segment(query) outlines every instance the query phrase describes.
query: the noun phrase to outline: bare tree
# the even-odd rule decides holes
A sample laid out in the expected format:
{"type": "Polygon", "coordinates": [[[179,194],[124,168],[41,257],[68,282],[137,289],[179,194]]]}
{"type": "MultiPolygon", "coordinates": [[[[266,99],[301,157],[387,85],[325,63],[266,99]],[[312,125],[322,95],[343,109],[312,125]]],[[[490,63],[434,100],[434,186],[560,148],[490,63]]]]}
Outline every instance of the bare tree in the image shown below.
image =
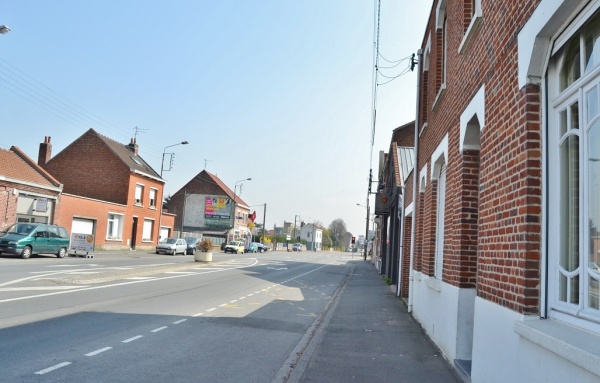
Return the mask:
{"type": "Polygon", "coordinates": [[[344,244],[344,237],[346,236],[347,230],[345,222],[341,218],[337,218],[331,222],[329,226],[329,230],[334,246],[339,246],[344,244]]]}

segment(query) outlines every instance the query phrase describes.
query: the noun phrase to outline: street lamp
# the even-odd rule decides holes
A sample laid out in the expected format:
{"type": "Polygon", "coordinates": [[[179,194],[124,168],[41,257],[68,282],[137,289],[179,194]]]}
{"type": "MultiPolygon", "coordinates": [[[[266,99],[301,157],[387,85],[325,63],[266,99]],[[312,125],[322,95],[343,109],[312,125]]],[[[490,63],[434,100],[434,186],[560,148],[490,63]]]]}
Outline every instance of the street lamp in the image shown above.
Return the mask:
{"type": "MultiPolygon", "coordinates": [[[[159,243],[161,238],[160,238],[162,223],[163,202],[164,198],[164,183],[160,201],[159,218],[158,233],[157,237],[159,243]]],[[[162,156],[160,176],[161,180],[163,178],[164,164],[164,160],[167,148],[179,145],[187,145],[189,141],[183,141],[178,143],[164,147],[162,156]]],[[[170,169],[166,171],[170,171],[170,169]]]]}
{"type": "MultiPolygon", "coordinates": [[[[237,185],[245,181],[250,181],[253,179],[249,178],[239,180],[234,183],[234,192],[233,205],[233,209],[234,219],[232,227],[232,231],[231,235],[234,240],[235,238],[235,226],[237,218],[237,206],[236,199],[237,185]]],[[[241,184],[240,186],[240,195],[241,193],[241,184]]]]}
{"type": "Polygon", "coordinates": [[[0,25],[0,34],[6,34],[12,30],[8,27],[9,26],[4,25],[0,25]]]}

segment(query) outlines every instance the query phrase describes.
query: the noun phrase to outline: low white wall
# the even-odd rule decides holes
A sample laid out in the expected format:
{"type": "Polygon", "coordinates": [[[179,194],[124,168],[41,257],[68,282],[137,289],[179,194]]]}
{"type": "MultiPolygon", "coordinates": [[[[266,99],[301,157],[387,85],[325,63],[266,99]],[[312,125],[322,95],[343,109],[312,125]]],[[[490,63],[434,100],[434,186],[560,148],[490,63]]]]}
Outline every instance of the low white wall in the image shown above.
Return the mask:
{"type": "Polygon", "coordinates": [[[429,336],[443,352],[446,359],[450,361],[457,359],[470,359],[471,343],[473,331],[473,316],[475,289],[461,289],[417,272],[413,284],[414,288],[413,311],[413,316],[418,320],[429,336]]]}
{"type": "Polygon", "coordinates": [[[475,321],[472,370],[471,378],[473,383],[487,382],[491,383],[518,382],[536,383],[561,382],[596,383],[600,382],[600,377],[554,353],[526,339],[515,332],[515,323],[533,320],[540,320],[536,317],[530,318],[481,298],[475,298],[475,321]]]}

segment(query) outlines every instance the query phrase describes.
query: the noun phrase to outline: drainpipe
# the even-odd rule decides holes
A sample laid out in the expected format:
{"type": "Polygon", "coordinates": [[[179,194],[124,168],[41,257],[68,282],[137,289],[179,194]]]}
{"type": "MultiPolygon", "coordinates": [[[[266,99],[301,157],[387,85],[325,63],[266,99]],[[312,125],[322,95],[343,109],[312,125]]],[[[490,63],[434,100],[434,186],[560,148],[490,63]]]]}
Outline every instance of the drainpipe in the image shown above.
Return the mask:
{"type": "Polygon", "coordinates": [[[404,227],[404,215],[405,207],[404,209],[405,197],[405,186],[401,186],[401,198],[399,198],[400,202],[398,208],[399,228],[400,235],[399,242],[399,253],[398,260],[399,258],[398,271],[398,283],[397,287],[396,296],[401,296],[402,269],[403,249],[404,227]]]}
{"type": "Polygon", "coordinates": [[[419,49],[417,53],[418,60],[417,64],[418,68],[416,105],[415,128],[414,147],[415,155],[415,159],[413,171],[413,208],[411,226],[411,242],[410,251],[409,276],[408,313],[412,312],[412,307],[414,292],[414,280],[413,269],[415,245],[416,217],[417,212],[418,188],[417,190],[418,182],[419,152],[419,113],[420,109],[421,85],[422,49],[419,49]]]}

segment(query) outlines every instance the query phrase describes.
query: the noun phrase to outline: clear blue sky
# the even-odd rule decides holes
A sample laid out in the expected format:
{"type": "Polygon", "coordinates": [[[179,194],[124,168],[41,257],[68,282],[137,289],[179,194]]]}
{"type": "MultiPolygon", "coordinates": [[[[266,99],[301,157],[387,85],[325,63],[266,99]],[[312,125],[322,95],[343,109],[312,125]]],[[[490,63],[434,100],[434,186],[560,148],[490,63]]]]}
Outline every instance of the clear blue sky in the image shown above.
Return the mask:
{"type": "MultiPolygon", "coordinates": [[[[302,0],[209,1],[191,0],[149,1],[11,1],[1,0],[0,5],[0,24],[7,24],[13,31],[0,37],[0,148],[19,147],[35,160],[43,136],[51,136],[54,155],[90,128],[127,145],[137,126],[141,131],[137,138],[141,156],[159,172],[163,147],[186,140],[191,144],[168,149],[176,153],[173,170],[164,173],[167,194],[173,194],[205,167],[233,188],[235,181],[251,177],[243,186],[242,197],[249,205],[267,204],[267,229],[300,216],[305,222],[320,221],[327,226],[335,218],[343,218],[349,231],[359,236],[365,229],[365,210],[355,204],[366,202],[368,173],[371,163],[373,37],[375,0],[302,0]]],[[[380,52],[384,58],[392,62],[409,56],[420,47],[432,1],[381,0],[380,52]]],[[[388,151],[392,129],[415,119],[416,73],[409,73],[379,87],[377,122],[372,164],[376,175],[379,150],[388,151]]],[[[408,66],[407,61],[382,72],[392,78],[408,66]]],[[[262,207],[258,207],[258,220],[262,222],[262,207]]],[[[381,58],[380,66],[393,66],[381,58]]],[[[389,80],[380,76],[380,84],[389,80]]]]}

